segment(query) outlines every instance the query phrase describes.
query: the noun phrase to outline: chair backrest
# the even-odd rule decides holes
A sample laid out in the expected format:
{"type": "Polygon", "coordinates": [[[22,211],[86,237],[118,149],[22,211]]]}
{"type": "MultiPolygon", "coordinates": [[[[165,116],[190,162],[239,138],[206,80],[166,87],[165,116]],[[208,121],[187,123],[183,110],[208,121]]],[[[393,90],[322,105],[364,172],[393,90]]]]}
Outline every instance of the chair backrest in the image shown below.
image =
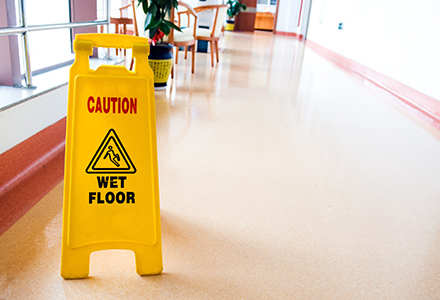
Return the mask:
{"type": "Polygon", "coordinates": [[[128,4],[124,6],[119,8],[120,16],[120,18],[129,18],[129,9],[131,5],[132,4],[128,4]]]}
{"type": "Polygon", "coordinates": [[[128,31],[131,35],[131,32],[137,36],[137,30],[135,20],[134,9],[132,12],[131,7],[134,6],[134,0],[132,0],[131,3],[119,8],[120,18],[124,18],[133,19],[134,26],[128,25],[128,31]]]}
{"type": "Polygon", "coordinates": [[[193,9],[198,13],[203,11],[214,10],[215,14],[215,16],[212,25],[210,26],[211,32],[211,37],[219,37],[226,17],[227,7],[229,6],[225,5],[209,5],[205,6],[200,6],[193,9]]]}
{"type": "Polygon", "coordinates": [[[184,27],[189,28],[195,27],[197,24],[197,14],[193,8],[189,5],[188,4],[181,1],[178,1],[177,22],[178,20],[177,26],[181,28],[184,27]],[[185,19],[186,23],[182,23],[182,15],[186,15],[185,19]]]}
{"type": "Polygon", "coordinates": [[[215,23],[215,27],[213,31],[213,36],[215,37],[219,37],[221,33],[223,25],[225,21],[227,13],[227,7],[225,4],[224,6],[220,6],[217,11],[216,21],[215,23]]]}
{"type": "Polygon", "coordinates": [[[186,14],[187,22],[186,27],[189,28],[193,28],[193,34],[194,38],[196,36],[196,32],[198,17],[196,11],[189,5],[179,0],[178,4],[178,8],[183,10],[178,11],[178,27],[182,26],[181,22],[181,18],[182,14],[186,14]]]}
{"type": "MultiPolygon", "coordinates": [[[[178,1],[178,7],[177,12],[175,16],[175,11],[173,7],[171,10],[171,16],[173,16],[172,20],[174,24],[176,24],[179,28],[181,25],[181,20],[182,14],[186,14],[187,22],[187,27],[189,27],[193,28],[193,34],[194,38],[196,36],[197,18],[197,14],[191,6],[181,1],[178,1]],[[191,19],[193,22],[192,27],[191,24],[191,19]],[[176,16],[177,14],[177,25],[176,22],[176,16]]],[[[171,44],[175,44],[174,37],[174,29],[172,29],[168,37],[167,42],[171,44]]]]}

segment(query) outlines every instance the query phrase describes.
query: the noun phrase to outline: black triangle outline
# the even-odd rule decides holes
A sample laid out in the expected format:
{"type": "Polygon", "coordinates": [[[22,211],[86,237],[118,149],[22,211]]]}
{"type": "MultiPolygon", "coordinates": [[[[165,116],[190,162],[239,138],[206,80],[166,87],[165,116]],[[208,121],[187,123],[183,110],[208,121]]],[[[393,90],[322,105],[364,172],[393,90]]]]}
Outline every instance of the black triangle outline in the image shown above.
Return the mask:
{"type": "Polygon", "coordinates": [[[131,159],[119,138],[114,129],[110,129],[104,138],[86,169],[86,173],[91,174],[95,174],[99,173],[106,174],[104,173],[117,174],[121,174],[128,173],[133,174],[137,171],[131,159]],[[95,168],[96,165],[103,153],[111,139],[113,139],[115,143],[118,148],[119,152],[128,166],[128,168],[95,168]]]}

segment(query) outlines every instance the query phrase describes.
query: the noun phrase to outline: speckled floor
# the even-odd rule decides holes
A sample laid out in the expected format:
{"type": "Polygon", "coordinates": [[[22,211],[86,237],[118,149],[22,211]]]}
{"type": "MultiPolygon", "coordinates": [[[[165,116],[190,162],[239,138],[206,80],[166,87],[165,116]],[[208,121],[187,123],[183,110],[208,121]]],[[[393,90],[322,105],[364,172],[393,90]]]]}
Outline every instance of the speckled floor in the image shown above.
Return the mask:
{"type": "Polygon", "coordinates": [[[241,34],[227,32],[221,46],[220,65],[211,69],[209,54],[196,54],[196,75],[190,73],[190,59],[179,61],[175,80],[166,91],[156,93],[156,100],[164,271],[162,275],[142,277],[136,275],[133,252],[117,250],[92,253],[90,277],[83,280],[65,280],[60,277],[61,228],[62,222],[62,182],[0,238],[0,299],[440,299],[440,133],[405,111],[391,99],[354,78],[292,38],[263,33],[241,34]]]}

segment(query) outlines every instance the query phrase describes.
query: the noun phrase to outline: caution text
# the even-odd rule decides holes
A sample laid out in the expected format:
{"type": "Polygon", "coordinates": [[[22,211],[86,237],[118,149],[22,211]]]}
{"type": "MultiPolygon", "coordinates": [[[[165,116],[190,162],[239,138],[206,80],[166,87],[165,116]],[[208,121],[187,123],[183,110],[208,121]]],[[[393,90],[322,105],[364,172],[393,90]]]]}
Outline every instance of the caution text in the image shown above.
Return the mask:
{"type": "Polygon", "coordinates": [[[97,97],[89,96],[87,103],[87,108],[90,113],[118,114],[137,114],[137,98],[127,97],[97,97]]]}

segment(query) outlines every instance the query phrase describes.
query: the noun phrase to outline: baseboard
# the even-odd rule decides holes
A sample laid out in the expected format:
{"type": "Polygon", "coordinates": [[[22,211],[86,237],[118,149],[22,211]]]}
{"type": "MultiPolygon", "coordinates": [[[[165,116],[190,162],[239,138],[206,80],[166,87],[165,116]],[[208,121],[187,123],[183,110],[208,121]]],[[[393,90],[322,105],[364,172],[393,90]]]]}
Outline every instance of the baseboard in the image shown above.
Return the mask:
{"type": "Polygon", "coordinates": [[[17,221],[31,208],[63,179],[64,171],[64,152],[65,138],[66,117],[41,131],[0,155],[0,236],[17,221]]]}
{"type": "Polygon", "coordinates": [[[427,122],[439,130],[440,130],[440,101],[410,87],[387,76],[369,68],[359,63],[330,50],[308,39],[305,42],[307,46],[319,54],[346,70],[361,76],[364,80],[365,79],[396,97],[408,106],[414,110],[427,122]]]}
{"type": "Polygon", "coordinates": [[[292,32],[278,31],[279,30],[275,31],[275,34],[280,35],[289,36],[294,37],[300,40],[303,40],[304,38],[304,36],[300,34],[292,32]]]}

